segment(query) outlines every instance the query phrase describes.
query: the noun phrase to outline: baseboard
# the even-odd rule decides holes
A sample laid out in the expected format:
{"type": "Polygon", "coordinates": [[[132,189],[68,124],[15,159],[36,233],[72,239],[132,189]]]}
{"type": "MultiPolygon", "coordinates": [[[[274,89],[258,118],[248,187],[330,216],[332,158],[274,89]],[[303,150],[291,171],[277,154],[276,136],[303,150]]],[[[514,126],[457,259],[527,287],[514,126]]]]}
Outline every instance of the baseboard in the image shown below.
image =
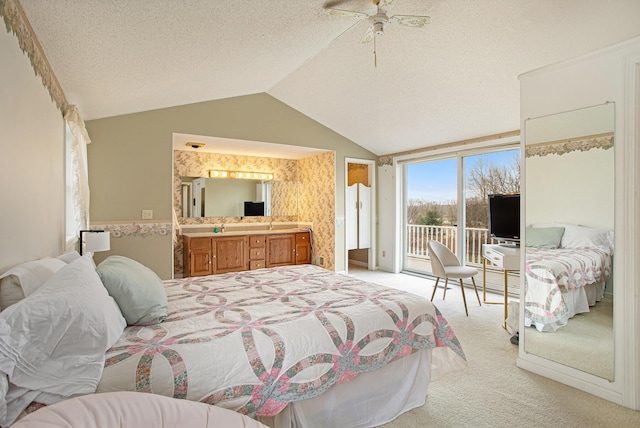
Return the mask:
{"type": "Polygon", "coordinates": [[[353,264],[354,265],[363,267],[368,268],[368,264],[369,263],[365,262],[354,260],[349,259],[348,262],[349,264],[353,264]]]}

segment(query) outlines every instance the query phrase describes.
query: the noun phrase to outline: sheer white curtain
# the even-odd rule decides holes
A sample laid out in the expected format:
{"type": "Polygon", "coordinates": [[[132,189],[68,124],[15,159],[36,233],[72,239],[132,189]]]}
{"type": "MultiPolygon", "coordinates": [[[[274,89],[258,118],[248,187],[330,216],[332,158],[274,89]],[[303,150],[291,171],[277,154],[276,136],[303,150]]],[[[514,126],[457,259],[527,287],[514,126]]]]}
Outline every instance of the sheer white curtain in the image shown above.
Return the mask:
{"type": "MultiPolygon", "coordinates": [[[[79,230],[89,228],[89,207],[90,199],[88,179],[87,154],[87,146],[90,142],[84,123],[76,106],[74,105],[68,105],[65,109],[64,114],[64,118],[71,132],[70,163],[71,172],[70,176],[71,180],[71,193],[73,213],[68,213],[67,216],[73,215],[75,230],[73,233],[77,238],[79,230]]],[[[71,232],[67,230],[67,235],[71,232]]]]}

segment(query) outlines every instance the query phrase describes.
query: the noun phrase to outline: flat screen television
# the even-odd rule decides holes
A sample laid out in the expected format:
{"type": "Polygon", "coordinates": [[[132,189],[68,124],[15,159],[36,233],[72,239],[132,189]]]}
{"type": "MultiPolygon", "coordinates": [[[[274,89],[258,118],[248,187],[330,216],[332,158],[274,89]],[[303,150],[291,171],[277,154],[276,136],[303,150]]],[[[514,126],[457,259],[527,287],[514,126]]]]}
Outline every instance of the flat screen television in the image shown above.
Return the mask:
{"type": "Polygon", "coordinates": [[[488,197],[488,225],[490,237],[501,241],[508,241],[519,246],[520,238],[520,194],[490,194],[488,197]]]}
{"type": "Polygon", "coordinates": [[[244,204],[244,216],[264,216],[264,202],[259,202],[245,201],[244,204]]]}

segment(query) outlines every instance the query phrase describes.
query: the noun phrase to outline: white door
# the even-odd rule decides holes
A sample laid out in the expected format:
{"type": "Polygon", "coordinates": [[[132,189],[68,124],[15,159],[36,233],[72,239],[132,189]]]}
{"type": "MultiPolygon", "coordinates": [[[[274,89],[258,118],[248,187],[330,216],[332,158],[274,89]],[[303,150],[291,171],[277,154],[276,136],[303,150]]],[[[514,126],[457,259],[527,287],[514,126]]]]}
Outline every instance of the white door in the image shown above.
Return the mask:
{"type": "Polygon", "coordinates": [[[347,235],[347,250],[358,249],[358,215],[359,209],[357,184],[348,186],[346,192],[346,216],[348,222],[347,235]]]}
{"type": "Polygon", "coordinates": [[[371,228],[371,188],[362,184],[358,184],[358,248],[363,249],[369,248],[371,244],[370,234],[371,228]]]}
{"type": "Polygon", "coordinates": [[[200,178],[193,180],[193,204],[192,210],[194,217],[205,217],[204,202],[204,192],[206,188],[205,179],[203,178],[200,178]]]}

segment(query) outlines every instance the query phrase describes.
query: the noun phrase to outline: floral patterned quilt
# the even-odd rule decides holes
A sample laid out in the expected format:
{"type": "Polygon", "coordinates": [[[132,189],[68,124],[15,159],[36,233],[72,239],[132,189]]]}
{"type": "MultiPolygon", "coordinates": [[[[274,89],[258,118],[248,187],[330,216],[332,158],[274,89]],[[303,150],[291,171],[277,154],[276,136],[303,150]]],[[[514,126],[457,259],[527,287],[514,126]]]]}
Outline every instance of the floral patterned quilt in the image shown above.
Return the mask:
{"type": "Polygon", "coordinates": [[[466,359],[459,342],[445,319],[431,302],[419,296],[377,285],[310,265],[299,265],[168,281],[164,282],[169,302],[169,314],[166,321],[156,325],[127,327],[122,337],[107,353],[104,372],[97,392],[125,390],[148,392],[214,404],[254,416],[274,416],[290,402],[316,397],[336,383],[349,381],[361,373],[376,370],[393,360],[420,350],[432,350],[432,378],[466,367],[466,359]]]}
{"type": "Polygon", "coordinates": [[[568,304],[562,297],[569,291],[589,284],[603,282],[610,277],[612,270],[612,259],[610,253],[601,248],[576,248],[544,249],[527,247],[526,252],[525,279],[525,319],[542,324],[550,324],[565,320],[569,311],[568,304]]]}

